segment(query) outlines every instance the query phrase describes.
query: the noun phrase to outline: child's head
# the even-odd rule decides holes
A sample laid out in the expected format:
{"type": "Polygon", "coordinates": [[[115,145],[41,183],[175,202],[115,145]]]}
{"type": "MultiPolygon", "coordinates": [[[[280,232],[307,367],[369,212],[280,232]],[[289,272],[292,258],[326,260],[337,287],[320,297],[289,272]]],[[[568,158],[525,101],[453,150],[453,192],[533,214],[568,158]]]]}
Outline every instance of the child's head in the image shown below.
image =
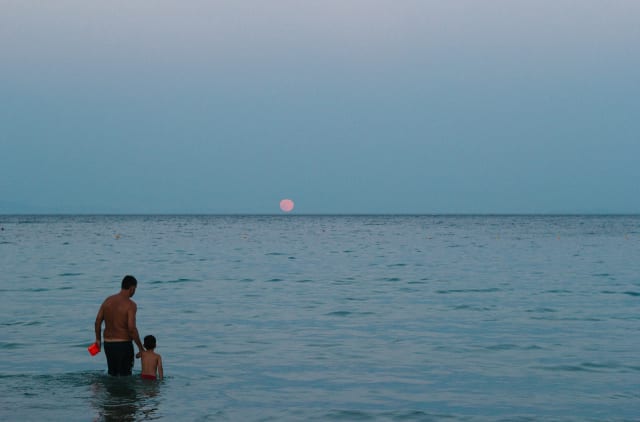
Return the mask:
{"type": "Polygon", "coordinates": [[[144,348],[148,350],[152,350],[155,349],[156,345],[156,338],[152,335],[146,335],[148,336],[144,337],[144,348]]]}

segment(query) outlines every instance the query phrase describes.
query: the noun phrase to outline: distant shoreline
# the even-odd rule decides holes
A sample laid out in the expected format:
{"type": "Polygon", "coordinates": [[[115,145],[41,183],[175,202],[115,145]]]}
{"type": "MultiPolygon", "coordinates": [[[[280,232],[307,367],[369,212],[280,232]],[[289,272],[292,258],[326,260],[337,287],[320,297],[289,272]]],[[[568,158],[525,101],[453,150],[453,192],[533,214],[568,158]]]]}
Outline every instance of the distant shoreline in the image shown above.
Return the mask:
{"type": "Polygon", "coordinates": [[[419,217],[639,217],[640,213],[520,213],[286,213],[174,213],[0,213],[0,217],[284,217],[288,218],[303,217],[419,217]]]}

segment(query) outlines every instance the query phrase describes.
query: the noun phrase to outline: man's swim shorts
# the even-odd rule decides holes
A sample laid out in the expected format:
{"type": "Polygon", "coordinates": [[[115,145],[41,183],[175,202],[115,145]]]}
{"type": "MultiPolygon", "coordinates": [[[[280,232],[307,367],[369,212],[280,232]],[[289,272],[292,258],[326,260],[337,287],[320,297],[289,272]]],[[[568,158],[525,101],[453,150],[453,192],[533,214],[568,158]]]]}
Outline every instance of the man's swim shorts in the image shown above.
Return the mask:
{"type": "Polygon", "coordinates": [[[104,350],[107,360],[109,375],[116,376],[126,376],[131,375],[134,362],[134,350],[132,341],[123,341],[121,342],[103,342],[104,350]]]}

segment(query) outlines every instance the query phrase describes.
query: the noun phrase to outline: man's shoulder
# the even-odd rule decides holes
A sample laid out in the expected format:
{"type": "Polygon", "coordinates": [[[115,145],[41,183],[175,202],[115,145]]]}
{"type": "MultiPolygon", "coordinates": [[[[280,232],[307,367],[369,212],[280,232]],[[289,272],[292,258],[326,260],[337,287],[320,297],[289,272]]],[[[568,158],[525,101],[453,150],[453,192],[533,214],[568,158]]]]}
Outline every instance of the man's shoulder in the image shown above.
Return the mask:
{"type": "Polygon", "coordinates": [[[110,305],[112,304],[117,307],[121,309],[123,307],[137,309],[137,305],[134,301],[129,298],[123,298],[120,294],[115,294],[106,298],[102,305],[110,305]]]}

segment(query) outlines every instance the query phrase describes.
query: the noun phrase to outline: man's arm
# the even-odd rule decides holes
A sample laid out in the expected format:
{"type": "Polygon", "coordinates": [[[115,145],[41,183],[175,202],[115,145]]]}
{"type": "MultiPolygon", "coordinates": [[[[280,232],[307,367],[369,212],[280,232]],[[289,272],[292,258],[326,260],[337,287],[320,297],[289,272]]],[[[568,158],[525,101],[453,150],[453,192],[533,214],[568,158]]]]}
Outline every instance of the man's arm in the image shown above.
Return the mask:
{"type": "Polygon", "coordinates": [[[95,322],[95,337],[98,347],[101,347],[101,331],[102,323],[104,319],[104,310],[103,308],[104,304],[100,306],[95,322]]]}
{"type": "Polygon", "coordinates": [[[133,302],[128,311],[128,325],[129,335],[134,341],[138,347],[139,351],[143,351],[145,350],[140,339],[138,331],[136,325],[136,319],[137,305],[133,302]]]}

